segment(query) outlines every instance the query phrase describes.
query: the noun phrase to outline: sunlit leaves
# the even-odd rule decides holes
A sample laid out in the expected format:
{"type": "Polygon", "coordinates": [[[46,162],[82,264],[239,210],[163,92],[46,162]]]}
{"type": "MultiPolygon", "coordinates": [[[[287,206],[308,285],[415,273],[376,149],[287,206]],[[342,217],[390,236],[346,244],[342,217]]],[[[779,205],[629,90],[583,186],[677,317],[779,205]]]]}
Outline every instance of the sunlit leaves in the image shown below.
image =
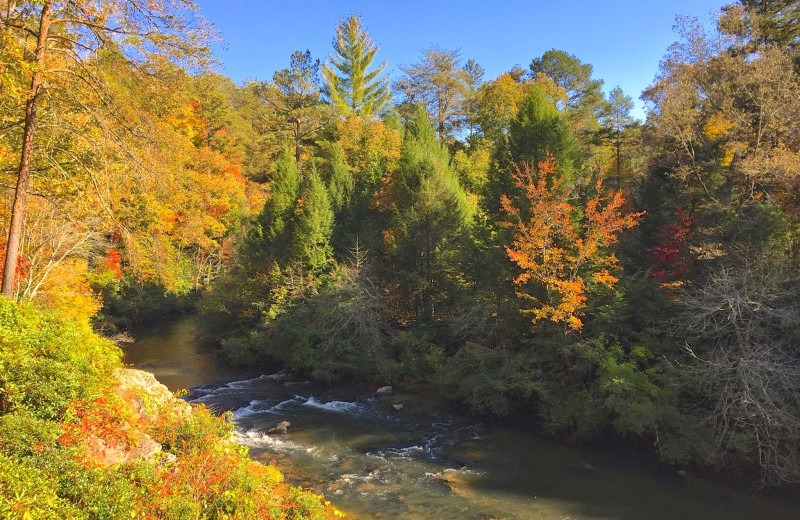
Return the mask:
{"type": "Polygon", "coordinates": [[[602,184],[598,182],[595,195],[582,208],[576,204],[574,190],[556,175],[555,161],[551,158],[533,168],[524,163],[522,168],[516,165],[513,176],[519,189],[523,190],[529,204],[523,211],[515,206],[507,195],[501,196],[501,208],[509,219],[501,224],[513,230],[514,240],[506,249],[508,256],[522,271],[513,281],[519,286],[518,295],[534,304],[524,312],[532,314],[534,322],[543,319],[564,323],[573,330],[580,330],[583,324],[580,318],[589,294],[601,285],[611,288],[619,280],[608,272],[619,268],[618,259],[609,249],[617,242],[619,233],[636,225],[641,213],[624,213],[621,193],[602,194],[602,184]]]}

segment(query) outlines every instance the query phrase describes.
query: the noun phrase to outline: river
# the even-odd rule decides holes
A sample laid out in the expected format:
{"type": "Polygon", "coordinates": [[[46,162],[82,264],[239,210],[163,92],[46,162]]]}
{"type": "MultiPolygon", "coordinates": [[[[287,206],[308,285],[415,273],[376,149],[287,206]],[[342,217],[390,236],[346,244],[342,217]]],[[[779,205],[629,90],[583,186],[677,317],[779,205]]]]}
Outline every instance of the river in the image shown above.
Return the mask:
{"type": "Polygon", "coordinates": [[[322,493],[353,519],[513,520],[669,520],[800,519],[800,499],[786,492],[770,493],[738,489],[654,463],[651,457],[621,446],[569,446],[525,430],[471,417],[425,386],[403,385],[388,397],[374,398],[375,386],[329,386],[302,380],[284,373],[262,374],[259,370],[226,367],[215,356],[213,338],[203,336],[191,316],[133,331],[137,340],[125,348],[125,362],[151,372],[170,389],[189,388],[188,401],[206,404],[220,411],[231,411],[237,428],[237,441],[249,447],[252,458],[265,462],[275,460],[292,482],[322,493]],[[265,431],[283,419],[292,422],[287,435],[270,435],[265,431]]]}

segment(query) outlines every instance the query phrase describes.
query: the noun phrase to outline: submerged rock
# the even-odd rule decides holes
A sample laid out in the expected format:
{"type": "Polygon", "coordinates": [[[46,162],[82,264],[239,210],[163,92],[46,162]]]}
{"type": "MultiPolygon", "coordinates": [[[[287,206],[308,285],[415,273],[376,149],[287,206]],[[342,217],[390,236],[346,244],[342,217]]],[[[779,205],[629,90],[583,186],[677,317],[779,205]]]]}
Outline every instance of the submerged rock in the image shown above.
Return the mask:
{"type": "Polygon", "coordinates": [[[376,398],[377,397],[382,397],[391,395],[393,393],[393,389],[392,386],[384,386],[379,388],[378,388],[375,393],[376,398]]]}

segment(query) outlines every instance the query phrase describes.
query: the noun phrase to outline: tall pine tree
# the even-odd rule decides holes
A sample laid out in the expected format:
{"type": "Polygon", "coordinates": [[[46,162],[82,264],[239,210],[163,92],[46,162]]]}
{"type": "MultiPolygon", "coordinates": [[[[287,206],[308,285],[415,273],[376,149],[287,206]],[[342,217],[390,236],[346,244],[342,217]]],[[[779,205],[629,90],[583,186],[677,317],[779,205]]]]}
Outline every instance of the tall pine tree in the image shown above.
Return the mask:
{"type": "Polygon", "coordinates": [[[340,115],[348,116],[353,115],[368,118],[378,115],[390,99],[389,85],[386,78],[379,77],[386,66],[385,62],[370,71],[373,60],[379,48],[366,31],[360,18],[353,14],[340,23],[336,29],[336,37],[333,42],[334,54],[329,57],[330,63],[322,68],[327,96],[340,115]]]}

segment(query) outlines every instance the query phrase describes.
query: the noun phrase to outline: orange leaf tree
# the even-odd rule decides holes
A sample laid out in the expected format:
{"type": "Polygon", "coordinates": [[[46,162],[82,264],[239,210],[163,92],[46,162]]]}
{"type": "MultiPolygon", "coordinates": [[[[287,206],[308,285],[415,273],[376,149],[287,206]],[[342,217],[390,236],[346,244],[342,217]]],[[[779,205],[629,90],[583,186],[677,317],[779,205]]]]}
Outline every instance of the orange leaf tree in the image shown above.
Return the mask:
{"type": "Polygon", "coordinates": [[[578,199],[573,186],[565,186],[557,174],[554,157],[550,156],[533,168],[524,163],[522,168],[515,164],[513,176],[517,186],[527,198],[529,206],[523,211],[506,195],[501,196],[501,209],[509,218],[500,224],[514,231],[512,244],[505,246],[508,256],[522,271],[514,280],[518,297],[534,301],[533,307],[524,311],[533,315],[533,322],[543,319],[565,323],[573,330],[580,330],[583,324],[580,318],[587,301],[587,295],[600,286],[611,288],[618,280],[610,271],[619,268],[618,258],[608,249],[617,242],[619,233],[636,225],[642,213],[623,213],[624,200],[618,191],[603,195],[601,181],[596,184],[596,194],[583,204],[575,204],[578,199]]]}

